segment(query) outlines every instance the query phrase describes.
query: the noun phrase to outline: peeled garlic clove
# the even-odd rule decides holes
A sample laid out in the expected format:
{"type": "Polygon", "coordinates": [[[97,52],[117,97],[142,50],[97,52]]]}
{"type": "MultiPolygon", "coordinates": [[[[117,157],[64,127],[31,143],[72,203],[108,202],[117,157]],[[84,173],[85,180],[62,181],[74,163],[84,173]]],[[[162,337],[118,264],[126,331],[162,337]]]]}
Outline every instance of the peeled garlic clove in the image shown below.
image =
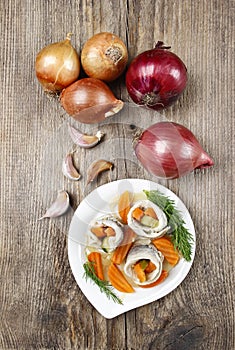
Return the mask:
{"type": "Polygon", "coordinates": [[[70,152],[69,154],[67,154],[63,161],[62,166],[62,171],[65,177],[69,178],[68,179],[76,181],[80,179],[81,175],[80,175],[75,167],[74,167],[72,155],[70,152]]]}
{"type": "Polygon", "coordinates": [[[87,180],[87,184],[88,184],[94,180],[100,173],[106,170],[110,170],[113,166],[113,164],[112,163],[105,160],[100,160],[93,162],[89,167],[87,173],[88,177],[87,180]]]}
{"type": "Polygon", "coordinates": [[[69,196],[67,192],[63,190],[62,190],[60,191],[59,191],[56,199],[52,204],[49,209],[47,209],[46,213],[40,218],[37,220],[45,219],[43,218],[48,218],[57,217],[63,215],[67,210],[69,206],[69,196]]]}
{"type": "Polygon", "coordinates": [[[91,148],[98,144],[101,139],[104,135],[105,134],[100,131],[99,131],[94,135],[88,135],[84,134],[80,131],[69,125],[68,128],[69,133],[74,143],[83,148],[91,148]]]}

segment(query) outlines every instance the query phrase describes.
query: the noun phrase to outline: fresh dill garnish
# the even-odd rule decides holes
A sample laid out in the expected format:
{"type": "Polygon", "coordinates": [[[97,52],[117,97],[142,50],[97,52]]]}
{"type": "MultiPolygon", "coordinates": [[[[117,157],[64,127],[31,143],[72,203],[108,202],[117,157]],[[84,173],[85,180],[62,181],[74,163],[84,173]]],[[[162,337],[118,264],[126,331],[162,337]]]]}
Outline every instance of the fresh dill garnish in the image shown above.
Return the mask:
{"type": "Polygon", "coordinates": [[[108,281],[102,280],[100,279],[96,276],[93,263],[88,261],[89,262],[84,263],[83,266],[85,271],[84,273],[84,277],[85,277],[87,281],[89,277],[99,288],[102,293],[105,293],[108,299],[112,299],[115,302],[119,304],[123,304],[122,300],[113,292],[112,287],[108,281]]]}
{"type": "Polygon", "coordinates": [[[171,226],[172,231],[171,232],[171,239],[174,246],[179,251],[186,261],[190,261],[192,253],[192,247],[193,237],[191,233],[184,227],[185,223],[179,211],[176,209],[174,201],[167,197],[157,190],[148,191],[144,190],[144,192],[149,200],[161,208],[166,215],[168,220],[169,226],[171,226]]]}

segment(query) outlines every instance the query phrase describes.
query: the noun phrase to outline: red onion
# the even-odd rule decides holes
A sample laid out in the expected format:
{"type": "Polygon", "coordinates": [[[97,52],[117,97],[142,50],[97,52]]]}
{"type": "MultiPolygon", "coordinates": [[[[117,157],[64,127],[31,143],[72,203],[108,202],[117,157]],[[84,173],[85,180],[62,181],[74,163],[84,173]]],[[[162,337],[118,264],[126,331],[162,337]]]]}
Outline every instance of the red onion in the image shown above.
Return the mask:
{"type": "Polygon", "coordinates": [[[171,122],[160,122],[151,126],[143,132],[135,145],[135,152],[137,157],[144,167],[151,173],[160,178],[172,179],[180,177],[196,169],[203,169],[211,166],[215,163],[202,148],[198,141],[190,130],[179,124],[171,122]]]}
{"type": "Polygon", "coordinates": [[[171,105],[175,102],[186,87],[187,79],[187,70],[184,64],[178,56],[173,53],[168,51],[169,47],[164,46],[163,42],[158,42],[154,49],[143,52],[134,59],[130,65],[126,75],[126,86],[129,94],[135,103],[151,108],[155,110],[159,110],[171,105]]]}

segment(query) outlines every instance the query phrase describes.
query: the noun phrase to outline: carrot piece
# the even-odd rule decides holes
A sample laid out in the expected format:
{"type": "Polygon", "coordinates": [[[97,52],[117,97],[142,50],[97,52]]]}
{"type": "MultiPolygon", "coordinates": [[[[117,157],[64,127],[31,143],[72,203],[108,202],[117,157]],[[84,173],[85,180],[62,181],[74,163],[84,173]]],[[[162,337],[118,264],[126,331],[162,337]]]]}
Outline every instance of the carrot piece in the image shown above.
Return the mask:
{"type": "Polygon", "coordinates": [[[145,272],[142,268],[140,264],[141,263],[136,263],[133,268],[140,282],[144,282],[146,281],[146,277],[145,272]]]}
{"type": "Polygon", "coordinates": [[[104,229],[102,226],[98,227],[100,226],[95,226],[91,228],[91,232],[97,236],[99,238],[107,237],[106,236],[106,232],[105,234],[104,229]]]}
{"type": "Polygon", "coordinates": [[[137,220],[137,221],[141,221],[141,220],[144,215],[144,211],[140,208],[137,207],[132,213],[133,218],[137,220]]]}
{"type": "Polygon", "coordinates": [[[177,251],[176,251],[172,242],[166,237],[160,237],[162,238],[157,238],[152,241],[152,242],[155,246],[164,256],[167,261],[173,266],[174,266],[178,263],[179,259],[179,255],[177,251]]]}
{"type": "Polygon", "coordinates": [[[139,285],[139,287],[144,288],[150,288],[155,286],[159,284],[165,280],[168,275],[168,272],[164,270],[162,270],[162,272],[159,278],[154,282],[150,284],[146,285],[139,285]]]}
{"type": "Polygon", "coordinates": [[[148,265],[145,270],[145,273],[149,273],[153,272],[156,268],[155,264],[150,261],[149,261],[148,265]]]}
{"type": "Polygon", "coordinates": [[[100,253],[98,252],[91,252],[88,256],[88,261],[94,263],[94,269],[97,276],[100,280],[104,280],[103,269],[102,262],[102,258],[100,253]]]}
{"type": "Polygon", "coordinates": [[[130,210],[131,204],[131,197],[129,192],[127,191],[126,191],[122,193],[119,199],[118,206],[118,211],[121,218],[124,224],[127,224],[127,216],[130,210]]]}
{"type": "Polygon", "coordinates": [[[108,227],[103,231],[106,233],[107,237],[114,236],[115,236],[115,232],[113,228],[112,227],[108,227]]]}
{"type": "Polygon", "coordinates": [[[111,259],[113,263],[118,264],[118,265],[122,263],[126,257],[129,251],[133,244],[133,241],[136,235],[132,229],[128,227],[129,228],[126,228],[124,233],[124,237],[122,241],[118,247],[115,250],[111,259]]]}
{"type": "Polygon", "coordinates": [[[152,209],[154,208],[148,207],[144,212],[144,214],[149,216],[153,218],[158,220],[158,218],[154,210],[152,209]]]}
{"type": "Polygon", "coordinates": [[[133,287],[132,287],[126,279],[122,272],[119,269],[114,263],[111,263],[111,264],[108,269],[108,274],[109,280],[113,287],[122,292],[129,293],[133,293],[134,291],[133,287]]]}

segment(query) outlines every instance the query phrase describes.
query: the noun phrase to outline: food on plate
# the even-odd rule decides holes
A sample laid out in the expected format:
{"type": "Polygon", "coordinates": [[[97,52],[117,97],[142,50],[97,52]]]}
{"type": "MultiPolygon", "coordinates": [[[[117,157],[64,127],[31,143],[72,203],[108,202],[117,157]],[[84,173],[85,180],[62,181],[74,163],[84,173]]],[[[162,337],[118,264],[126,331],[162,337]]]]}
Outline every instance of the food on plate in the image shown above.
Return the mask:
{"type": "Polygon", "coordinates": [[[175,250],[174,246],[170,239],[166,237],[160,237],[162,238],[157,238],[152,241],[153,245],[162,253],[167,261],[173,266],[174,266],[178,263],[179,259],[179,255],[177,251],[178,250],[175,250]]]}
{"type": "Polygon", "coordinates": [[[124,224],[127,224],[127,216],[130,209],[132,200],[129,191],[126,191],[121,194],[121,195],[118,202],[118,209],[119,215],[122,220],[124,224]]]}
{"type": "Polygon", "coordinates": [[[112,262],[109,267],[108,270],[108,276],[111,283],[113,287],[122,292],[127,293],[133,293],[134,291],[134,290],[130,283],[129,283],[124,275],[120,269],[112,262]]]}
{"type": "Polygon", "coordinates": [[[122,223],[118,221],[115,217],[111,216],[106,216],[108,217],[103,217],[99,218],[94,222],[91,223],[90,228],[90,236],[92,239],[92,245],[96,246],[101,249],[105,252],[109,253],[111,252],[122,242],[123,238],[123,227],[122,223]]]}
{"type": "MultiPolygon", "coordinates": [[[[87,243],[85,250],[87,261],[84,265],[85,272],[85,276],[90,278],[99,286],[102,292],[105,284],[105,292],[107,296],[112,298],[115,302],[122,303],[122,300],[117,296],[112,288],[124,293],[134,293],[140,288],[151,288],[156,287],[165,280],[169,275],[171,270],[179,263],[180,259],[191,260],[191,246],[192,236],[185,227],[180,214],[174,206],[174,201],[163,195],[158,191],[144,191],[140,194],[132,193],[128,191],[123,192],[119,197],[114,200],[114,210],[108,215],[94,219],[89,226],[89,231],[87,235],[87,243]],[[177,231],[177,242],[173,232],[177,231]]],[[[113,203],[110,203],[111,208],[113,203]]]]}
{"type": "Polygon", "coordinates": [[[132,246],[135,239],[136,235],[132,229],[128,227],[126,227],[126,228],[124,231],[124,235],[123,239],[121,243],[115,250],[113,254],[111,259],[112,261],[113,262],[119,265],[123,262],[127,255],[129,251],[132,246]]]}
{"type": "Polygon", "coordinates": [[[127,276],[131,278],[132,281],[138,285],[146,285],[154,282],[160,277],[162,270],[162,263],[164,258],[162,254],[147,240],[137,240],[133,247],[131,249],[127,256],[125,265],[124,266],[124,271],[127,276]]]}
{"type": "Polygon", "coordinates": [[[133,205],[128,214],[128,224],[133,230],[137,235],[144,237],[152,238],[159,237],[165,234],[171,228],[167,224],[167,218],[165,214],[157,205],[146,199],[147,200],[142,200],[138,201],[133,205]]]}

